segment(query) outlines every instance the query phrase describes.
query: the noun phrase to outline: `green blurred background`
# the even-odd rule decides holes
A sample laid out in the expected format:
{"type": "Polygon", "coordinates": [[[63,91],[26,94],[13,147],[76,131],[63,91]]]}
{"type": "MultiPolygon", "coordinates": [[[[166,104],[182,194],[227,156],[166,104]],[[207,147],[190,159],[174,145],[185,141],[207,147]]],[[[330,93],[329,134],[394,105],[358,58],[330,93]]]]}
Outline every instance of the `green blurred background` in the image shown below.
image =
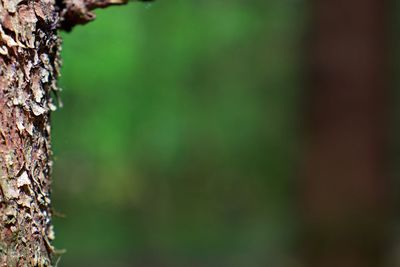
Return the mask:
{"type": "Polygon", "coordinates": [[[60,86],[64,89],[61,95],[64,107],[53,114],[54,182],[53,200],[55,211],[65,214],[65,218],[54,217],[56,236],[55,247],[68,249],[58,266],[130,266],[145,267],[190,266],[225,267],[288,266],[297,228],[292,202],[293,190],[291,181],[295,175],[300,121],[299,109],[302,73],[302,46],[306,9],[303,1],[292,0],[274,1],[252,1],[251,5],[245,0],[217,1],[213,0],[191,1],[177,0],[173,1],[159,1],[153,4],[136,4],[97,11],[97,21],[63,34],[64,44],[62,55],[64,61],[60,86]]]}

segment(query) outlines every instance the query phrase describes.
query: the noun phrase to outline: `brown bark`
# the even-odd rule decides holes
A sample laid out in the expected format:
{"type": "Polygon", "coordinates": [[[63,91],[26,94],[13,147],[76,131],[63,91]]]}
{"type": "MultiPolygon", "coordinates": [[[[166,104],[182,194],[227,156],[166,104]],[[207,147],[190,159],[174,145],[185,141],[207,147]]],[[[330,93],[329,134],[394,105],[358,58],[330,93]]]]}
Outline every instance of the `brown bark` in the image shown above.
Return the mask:
{"type": "Polygon", "coordinates": [[[386,115],[388,102],[386,30],[386,0],[313,0],[313,27],[311,59],[311,84],[307,150],[304,170],[305,178],[302,182],[302,208],[306,231],[304,242],[304,251],[305,266],[316,267],[372,267],[381,266],[384,247],[384,232],[388,207],[388,182],[385,171],[386,115]]]}
{"type": "Polygon", "coordinates": [[[50,243],[54,236],[51,220],[50,188],[51,160],[50,129],[50,112],[55,109],[52,96],[57,90],[56,81],[59,73],[60,63],[59,53],[61,41],[56,31],[60,28],[69,29],[77,24],[82,24],[94,18],[90,10],[113,4],[122,4],[119,0],[84,1],[76,0],[59,1],[51,0],[0,0],[0,266],[52,266],[54,249],[50,243]]]}
{"type": "Polygon", "coordinates": [[[1,188],[0,225],[1,242],[0,253],[0,266],[50,266],[53,249],[49,242],[55,237],[51,226],[50,191],[51,156],[50,137],[50,109],[54,107],[51,97],[51,92],[57,90],[56,83],[59,67],[59,39],[56,33],[56,8],[53,2],[23,2],[3,0],[0,4],[0,14],[1,22],[0,26],[1,42],[0,50],[2,55],[0,59],[0,138],[0,157],[1,171],[0,184],[1,188]]]}

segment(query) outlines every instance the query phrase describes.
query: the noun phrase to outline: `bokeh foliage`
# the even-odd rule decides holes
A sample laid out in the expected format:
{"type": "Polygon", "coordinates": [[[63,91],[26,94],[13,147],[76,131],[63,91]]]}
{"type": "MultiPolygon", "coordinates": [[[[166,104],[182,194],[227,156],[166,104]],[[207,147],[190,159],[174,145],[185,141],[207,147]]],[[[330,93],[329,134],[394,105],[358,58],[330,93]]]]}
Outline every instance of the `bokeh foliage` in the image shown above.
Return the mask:
{"type": "Polygon", "coordinates": [[[53,114],[53,146],[55,151],[54,192],[54,206],[57,211],[66,214],[66,218],[55,218],[57,248],[68,248],[59,266],[225,266],[281,266],[294,236],[293,213],[290,208],[293,194],[289,185],[296,171],[295,159],[299,145],[297,141],[299,121],[298,109],[301,74],[301,46],[304,22],[304,7],[302,1],[245,1],[241,0],[219,1],[177,1],[159,1],[153,4],[135,4],[98,11],[96,22],[75,29],[69,34],[64,34],[63,67],[61,80],[63,108],[53,114]]]}

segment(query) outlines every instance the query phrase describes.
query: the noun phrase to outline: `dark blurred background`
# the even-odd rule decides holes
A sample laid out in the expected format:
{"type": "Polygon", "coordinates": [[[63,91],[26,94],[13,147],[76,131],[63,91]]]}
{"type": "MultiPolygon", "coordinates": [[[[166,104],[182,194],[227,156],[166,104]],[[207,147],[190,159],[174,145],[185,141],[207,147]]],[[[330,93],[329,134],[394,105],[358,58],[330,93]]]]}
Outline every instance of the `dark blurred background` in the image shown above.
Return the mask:
{"type": "MultiPolygon", "coordinates": [[[[331,25],[340,13],[327,5],[318,6],[316,1],[291,0],[269,1],[161,0],[151,4],[132,3],[126,6],[98,10],[95,22],[62,34],[64,39],[61,96],[64,106],[53,114],[54,181],[53,204],[55,211],[66,216],[54,218],[57,249],[67,249],[58,266],[173,267],[214,267],[381,266],[376,263],[360,264],[353,258],[362,258],[372,247],[386,248],[385,261],[393,263],[397,220],[391,208],[397,202],[390,190],[395,184],[398,139],[395,125],[400,113],[394,102],[381,99],[396,99],[394,90],[385,89],[396,84],[396,68],[385,69],[381,61],[387,54],[376,54],[376,50],[392,51],[386,66],[396,67],[398,55],[393,48],[398,44],[396,20],[386,13],[387,26],[380,25],[367,7],[364,13],[362,6],[374,1],[335,1],[345,15],[349,2],[359,3],[361,28],[376,29],[358,37],[358,23],[348,24],[345,16],[339,29],[351,26],[345,35],[332,36],[333,40],[355,36],[363,43],[374,43],[371,49],[357,47],[349,53],[347,48],[358,44],[344,42],[336,48],[328,48],[332,40],[319,33],[333,31],[331,25]],[[381,218],[365,224],[335,211],[354,202],[350,197],[359,194],[358,202],[346,214],[361,210],[358,218],[381,218]],[[321,263],[329,258],[321,247],[340,258],[342,249],[350,252],[339,261],[330,265],[321,263]],[[363,88],[372,83],[371,91],[387,93],[369,94],[367,87],[365,101],[354,100],[365,93],[352,88],[363,88]],[[361,67],[377,63],[387,76],[372,68],[365,70],[361,67]],[[348,78],[331,78],[329,70],[334,69],[348,78]],[[343,199],[335,206],[328,203],[336,198],[343,199]],[[359,155],[354,140],[368,140],[359,144],[359,155]],[[323,95],[320,87],[332,85],[323,95]],[[344,88],[343,94],[336,96],[337,88],[344,88]],[[360,249],[358,242],[372,244],[360,249]],[[361,50],[360,57],[347,58],[361,50]],[[374,119],[359,124],[365,117],[374,119]],[[349,163],[348,169],[337,160],[349,163]],[[388,33],[377,37],[376,31],[388,33]],[[350,238],[335,238],[344,234],[350,238]],[[342,81],[335,86],[332,80],[342,81]],[[360,168],[367,172],[358,175],[360,168]],[[347,129],[341,134],[336,129],[347,129]],[[367,59],[373,53],[372,63],[367,59]]],[[[383,254],[372,249],[378,259],[383,254]]],[[[355,8],[346,14],[353,16],[355,8]]]]}

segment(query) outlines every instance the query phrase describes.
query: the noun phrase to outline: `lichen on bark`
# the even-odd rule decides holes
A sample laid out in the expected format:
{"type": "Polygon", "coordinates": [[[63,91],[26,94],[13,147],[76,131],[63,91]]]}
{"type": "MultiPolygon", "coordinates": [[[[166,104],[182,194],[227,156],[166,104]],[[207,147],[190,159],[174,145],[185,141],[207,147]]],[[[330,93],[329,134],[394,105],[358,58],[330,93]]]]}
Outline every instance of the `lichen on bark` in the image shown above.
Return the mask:
{"type": "Polygon", "coordinates": [[[60,52],[61,42],[57,32],[60,28],[69,30],[77,24],[83,24],[95,18],[91,12],[95,8],[124,3],[118,0],[87,1],[83,0],[0,0],[0,266],[53,266],[54,250],[51,242],[54,238],[51,216],[52,212],[50,200],[51,169],[50,114],[56,107],[52,95],[58,91],[56,83],[60,68],[60,52]]]}

